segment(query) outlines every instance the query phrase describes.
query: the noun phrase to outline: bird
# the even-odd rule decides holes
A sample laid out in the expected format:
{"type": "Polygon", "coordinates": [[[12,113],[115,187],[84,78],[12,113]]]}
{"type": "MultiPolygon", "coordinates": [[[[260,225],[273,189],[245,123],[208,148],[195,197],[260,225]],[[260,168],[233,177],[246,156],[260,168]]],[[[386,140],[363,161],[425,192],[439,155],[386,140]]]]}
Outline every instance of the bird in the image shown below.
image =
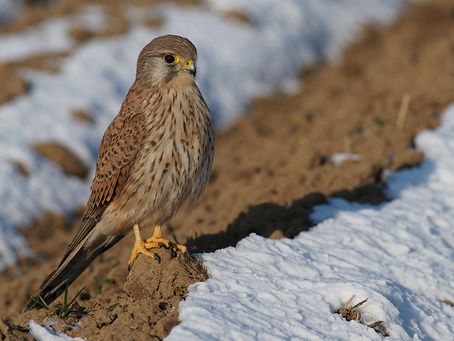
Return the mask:
{"type": "Polygon", "coordinates": [[[200,197],[209,179],[214,158],[215,142],[211,113],[195,81],[196,71],[197,49],[189,39],[175,35],[163,35],[155,38],[142,49],[137,60],[136,77],[125,98],[118,113],[108,126],[102,138],[97,158],[95,174],[86,208],[78,230],[57,267],[43,282],[37,295],[33,296],[27,305],[26,310],[39,307],[37,298],[49,304],[59,297],[95,258],[110,248],[130,232],[134,231],[135,241],[128,264],[130,269],[139,254],[155,258],[154,248],[165,247],[178,252],[186,252],[186,247],[162,238],[161,227],[168,223],[186,201],[192,202],[200,197]],[[143,240],[140,231],[146,225],[154,226],[154,232],[150,238],[143,240]]]}

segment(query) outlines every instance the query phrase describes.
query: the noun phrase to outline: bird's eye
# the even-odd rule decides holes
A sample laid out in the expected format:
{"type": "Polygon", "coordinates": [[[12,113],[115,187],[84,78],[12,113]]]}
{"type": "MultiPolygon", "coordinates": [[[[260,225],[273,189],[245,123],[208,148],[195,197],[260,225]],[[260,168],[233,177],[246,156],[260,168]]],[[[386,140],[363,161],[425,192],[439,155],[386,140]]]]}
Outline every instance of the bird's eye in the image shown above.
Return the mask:
{"type": "Polygon", "coordinates": [[[171,54],[166,54],[163,58],[166,64],[172,65],[177,64],[179,60],[178,56],[171,54]]]}

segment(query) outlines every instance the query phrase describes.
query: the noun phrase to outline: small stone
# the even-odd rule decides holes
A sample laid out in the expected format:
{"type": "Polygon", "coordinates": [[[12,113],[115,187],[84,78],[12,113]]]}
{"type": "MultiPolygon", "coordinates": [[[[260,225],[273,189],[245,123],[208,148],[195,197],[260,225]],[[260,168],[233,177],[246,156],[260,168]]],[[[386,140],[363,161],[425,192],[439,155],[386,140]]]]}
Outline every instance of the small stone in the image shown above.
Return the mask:
{"type": "Polygon", "coordinates": [[[251,18],[244,12],[238,9],[232,9],[225,12],[224,13],[224,17],[233,21],[246,24],[253,24],[253,22],[251,18]]]}
{"type": "Polygon", "coordinates": [[[19,174],[24,177],[29,177],[30,175],[30,171],[28,167],[23,163],[19,161],[15,160],[13,160],[11,161],[15,168],[18,173],[19,174]]]}
{"type": "Polygon", "coordinates": [[[77,120],[83,123],[92,124],[95,122],[92,116],[87,111],[80,109],[76,110],[75,109],[72,113],[72,116],[77,120]]]}
{"type": "Polygon", "coordinates": [[[285,236],[282,230],[278,229],[278,230],[273,231],[269,237],[270,239],[277,240],[284,238],[285,238],[285,236]]]}

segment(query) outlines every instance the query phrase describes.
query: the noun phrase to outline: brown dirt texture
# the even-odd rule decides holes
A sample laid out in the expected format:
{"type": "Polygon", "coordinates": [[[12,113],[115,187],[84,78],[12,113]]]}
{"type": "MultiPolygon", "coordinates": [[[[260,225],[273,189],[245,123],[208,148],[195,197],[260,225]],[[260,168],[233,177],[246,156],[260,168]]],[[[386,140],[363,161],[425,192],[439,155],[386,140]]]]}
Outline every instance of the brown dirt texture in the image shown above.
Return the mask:
{"type": "MultiPolygon", "coordinates": [[[[364,30],[362,37],[345,52],[343,60],[333,65],[324,65],[304,72],[302,89],[295,94],[281,94],[256,100],[250,108],[248,114],[217,136],[217,149],[213,175],[201,200],[191,207],[184,208],[164,231],[164,235],[180,243],[186,243],[191,252],[200,251],[207,252],[234,245],[241,239],[253,232],[269,238],[292,237],[311,227],[309,216],[313,206],[325,202],[328,196],[337,196],[360,202],[380,203],[384,201],[385,170],[396,170],[418,164],[424,156],[414,148],[413,138],[420,130],[437,127],[443,109],[451,102],[454,91],[454,3],[450,0],[436,0],[410,7],[400,20],[388,28],[364,30]],[[347,161],[335,166],[329,156],[339,152],[351,152],[362,156],[361,161],[347,161]]],[[[86,337],[90,340],[120,340],[122,335],[138,340],[164,337],[178,321],[178,302],[185,297],[187,284],[206,279],[205,270],[194,259],[160,250],[161,264],[141,256],[128,277],[127,264],[134,238],[129,236],[98,258],[70,288],[70,297],[83,288],[77,300],[80,315],[60,322],[60,329],[70,334],[86,337]],[[82,327],[74,330],[68,326],[77,320],[82,327]]],[[[28,298],[36,292],[40,283],[59,261],[77,226],[82,209],[70,221],[62,215],[47,213],[22,230],[36,256],[21,261],[0,275],[0,338],[27,339],[27,318],[43,323],[49,314],[44,310],[21,313],[28,298]]]]}
{"type": "MultiPolygon", "coordinates": [[[[84,43],[91,39],[98,37],[109,37],[124,34],[129,30],[131,25],[127,17],[127,8],[133,6],[146,8],[163,3],[163,0],[63,0],[57,1],[25,0],[21,15],[14,21],[0,26],[0,34],[10,34],[19,33],[32,28],[47,20],[60,17],[73,15],[88,5],[99,5],[105,10],[105,28],[95,30],[91,30],[74,23],[67,33],[78,43],[84,43]]],[[[70,55],[71,51],[35,55],[12,62],[6,62],[0,63],[0,79],[2,79],[2,89],[0,93],[0,104],[8,101],[29,91],[30,87],[21,74],[23,68],[29,68],[50,71],[58,71],[58,61],[70,55]]],[[[145,26],[158,27],[162,22],[161,18],[151,17],[141,22],[145,26]]],[[[172,0],[172,2],[181,6],[194,6],[199,4],[200,0],[172,0]]]]}
{"type": "MultiPolygon", "coordinates": [[[[49,19],[73,14],[85,6],[94,4],[103,6],[112,17],[112,21],[108,26],[115,27],[122,27],[121,21],[125,18],[125,9],[131,5],[139,7],[148,7],[163,3],[163,0],[76,0],[78,1],[70,0],[48,1],[42,0],[23,0],[24,4],[21,15],[15,21],[11,22],[6,25],[0,25],[0,34],[20,32],[32,27],[49,19]]],[[[176,4],[182,6],[191,6],[198,5],[202,2],[199,0],[171,0],[166,2],[176,4]]]]}

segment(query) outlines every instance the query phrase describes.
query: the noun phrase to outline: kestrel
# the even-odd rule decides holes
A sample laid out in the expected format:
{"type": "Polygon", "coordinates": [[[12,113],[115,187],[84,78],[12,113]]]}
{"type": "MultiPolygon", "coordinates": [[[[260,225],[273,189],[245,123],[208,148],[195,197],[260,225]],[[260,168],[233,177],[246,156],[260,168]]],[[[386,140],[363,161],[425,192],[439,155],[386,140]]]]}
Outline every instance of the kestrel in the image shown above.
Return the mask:
{"type": "MultiPolygon", "coordinates": [[[[57,269],[50,274],[40,287],[39,296],[48,304],[54,300],[76,279],[97,256],[110,248],[133,229],[135,234],[135,242],[129,262],[130,267],[140,253],[154,258],[153,248],[165,247],[184,252],[185,248],[161,237],[161,226],[169,222],[186,200],[195,200],[202,194],[210,174],[214,155],[214,136],[209,108],[195,82],[197,50],[190,40],[176,35],[165,35],[154,39],[141,51],[137,64],[136,78],[125,99],[118,114],[109,125],[101,141],[91,192],[79,230],[67,249],[57,269]],[[139,228],[153,223],[155,227],[153,235],[144,242],[141,237],[139,228]]],[[[27,308],[33,308],[36,304],[32,299],[27,308]]]]}

